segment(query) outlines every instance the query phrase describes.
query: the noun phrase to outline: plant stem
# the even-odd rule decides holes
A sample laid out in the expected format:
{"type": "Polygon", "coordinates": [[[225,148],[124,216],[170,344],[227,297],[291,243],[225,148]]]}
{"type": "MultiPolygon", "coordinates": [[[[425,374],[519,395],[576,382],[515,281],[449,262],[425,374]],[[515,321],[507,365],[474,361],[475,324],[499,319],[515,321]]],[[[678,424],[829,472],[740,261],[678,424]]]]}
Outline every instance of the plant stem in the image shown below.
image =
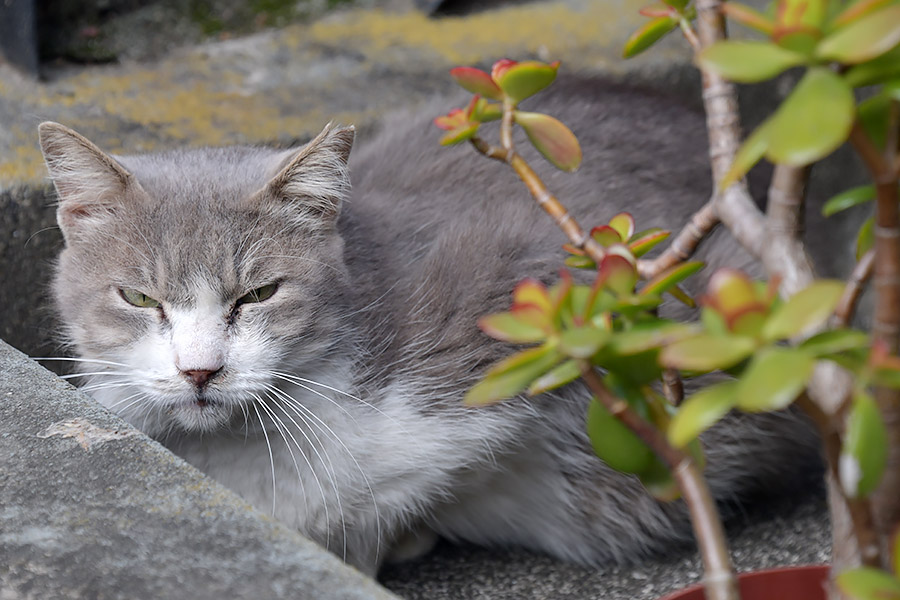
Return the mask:
{"type": "Polygon", "coordinates": [[[846,327],[851,320],[857,304],[866,283],[871,276],[873,271],[875,255],[874,249],[869,249],[858,262],[851,273],[837,307],[834,312],[832,327],[846,327]]]}
{"type": "Polygon", "coordinates": [[[704,568],[704,584],[707,600],[739,600],[739,595],[722,524],[712,496],[700,471],[690,455],[670,445],[660,432],[631,409],[628,404],[611,393],[588,361],[579,361],[582,375],[593,394],[604,407],[644,441],[670,469],[688,508],[704,568]]]}
{"type": "Polygon", "coordinates": [[[715,198],[711,198],[701,209],[696,212],[663,252],[656,259],[640,261],[638,266],[640,275],[645,279],[649,279],[681,262],[688,260],[692,255],[701,241],[719,222],[715,206],[715,198]]]}
{"type": "MultiPolygon", "coordinates": [[[[839,544],[852,544],[856,546],[850,554],[859,556],[861,563],[867,566],[881,567],[881,550],[875,527],[870,503],[865,498],[846,498],[846,506],[853,528],[854,536],[839,540],[835,538],[835,547],[839,544]]],[[[814,402],[805,393],[797,399],[798,406],[807,414],[816,426],[822,439],[823,451],[829,471],[828,476],[835,485],[840,486],[838,468],[842,444],[840,433],[835,427],[837,421],[828,415],[814,402]]],[[[849,405],[849,397],[842,404],[849,405]]]]}
{"type": "Polygon", "coordinates": [[[499,148],[492,146],[477,136],[470,140],[474,147],[485,156],[508,163],[520,178],[539,205],[554,221],[565,234],[572,245],[584,251],[595,263],[599,264],[606,254],[604,248],[598,244],[595,240],[585,233],[577,221],[557,198],[551,194],[543,182],[526,161],[512,149],[511,142],[509,148],[499,148]]]}

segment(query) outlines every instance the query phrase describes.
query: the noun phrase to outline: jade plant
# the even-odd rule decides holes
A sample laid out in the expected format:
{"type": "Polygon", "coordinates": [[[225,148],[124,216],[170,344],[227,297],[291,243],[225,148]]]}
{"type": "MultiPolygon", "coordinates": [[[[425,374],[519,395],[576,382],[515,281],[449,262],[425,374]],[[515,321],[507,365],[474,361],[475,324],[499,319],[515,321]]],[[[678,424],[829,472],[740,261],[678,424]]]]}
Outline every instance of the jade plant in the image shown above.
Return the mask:
{"type": "Polygon", "coordinates": [[[468,105],[436,119],[445,146],[468,141],[479,153],[509,165],[566,236],[567,266],[595,272],[592,285],[578,285],[566,270],[552,287],[527,278],[513,290],[510,310],[482,317],[478,324],[488,336],[526,347],[493,366],[464,399],[469,405],[485,405],[523,394],[539,394],[582,378],[592,395],[585,424],[596,454],[614,468],[635,475],[660,500],[685,499],[705,568],[704,582],[709,600],[739,598],[722,526],[702,476],[704,461],[698,436],[732,410],[751,412],[782,410],[795,402],[818,425],[827,462],[835,539],[847,542],[836,549],[831,596],[865,600],[900,597],[900,535],[900,470],[887,466],[900,460],[900,230],[900,2],[896,0],[778,0],[766,14],[735,2],[665,0],[640,11],[650,19],[626,41],[625,57],[639,54],[677,28],[691,45],[702,76],[710,146],[721,149],[712,158],[715,193],[677,236],[658,228],[639,230],[630,214],[622,213],[586,232],[514,147],[512,131],[518,125],[548,162],[567,172],[577,169],[583,157],[575,134],[551,115],[518,110],[519,103],[553,83],[560,63],[500,60],[489,73],[469,66],[451,69],[451,76],[474,96],[468,105]],[[857,264],[847,281],[816,279],[798,232],[808,167],[849,140],[868,168],[874,184],[848,190],[825,203],[826,216],[871,200],[874,214],[857,235],[857,264]],[[679,285],[703,266],[689,258],[701,240],[720,222],[766,267],[768,282],[754,281],[736,269],[714,272],[699,302],[698,321],[682,324],[658,317],[663,296],[695,306],[679,285]],[[741,141],[734,82],[758,83],[797,66],[805,70],[789,95],[766,121],[741,141]],[[755,207],[742,177],[763,157],[775,164],[766,214],[755,207]],[[849,328],[860,295],[871,279],[876,304],[870,333],[849,328]],[[731,376],[684,398],[682,378],[722,370],[731,376]],[[761,33],[763,40],[731,41],[725,35],[725,17],[761,33]],[[480,136],[481,124],[500,120],[498,146],[480,136]],[[668,246],[652,260],[643,255],[664,241],[668,246]],[[865,101],[857,101],[855,89],[868,87],[865,101]]]}

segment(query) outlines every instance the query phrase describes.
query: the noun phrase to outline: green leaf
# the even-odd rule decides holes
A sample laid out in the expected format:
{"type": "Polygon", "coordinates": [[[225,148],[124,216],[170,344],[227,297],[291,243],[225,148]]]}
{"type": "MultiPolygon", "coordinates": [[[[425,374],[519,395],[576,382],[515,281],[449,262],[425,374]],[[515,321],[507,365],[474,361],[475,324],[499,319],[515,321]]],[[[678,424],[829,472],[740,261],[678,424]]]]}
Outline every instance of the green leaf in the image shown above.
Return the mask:
{"type": "Polygon", "coordinates": [[[657,500],[664,502],[672,502],[678,499],[681,495],[680,490],[671,473],[664,463],[654,455],[650,465],[643,471],[637,474],[641,482],[650,494],[657,500]]]}
{"type": "Polygon", "coordinates": [[[567,257],[564,261],[566,265],[573,268],[594,269],[596,265],[593,260],[588,257],[575,255],[567,257]]]}
{"type": "Polygon", "coordinates": [[[478,326],[490,337],[503,341],[515,343],[531,343],[544,340],[547,336],[547,332],[543,329],[532,324],[519,319],[511,312],[502,312],[481,317],[478,322],[478,326]]]}
{"type": "Polygon", "coordinates": [[[895,2],[897,0],[857,0],[847,3],[846,7],[837,15],[831,20],[830,27],[831,30],[842,28],[864,16],[881,9],[895,2]]]}
{"type": "Polygon", "coordinates": [[[846,329],[838,329],[820,333],[802,342],[798,347],[815,357],[822,357],[851,350],[857,350],[869,347],[869,336],[861,331],[846,329]]]}
{"type": "Polygon", "coordinates": [[[855,65],[844,74],[845,81],[853,87],[857,87],[881,83],[900,76],[900,45],[893,49],[871,60],[855,65]]]}
{"type": "Polygon", "coordinates": [[[814,368],[815,360],[807,354],[794,348],[771,347],[756,354],[741,377],[737,391],[737,405],[742,411],[753,412],[779,410],[789,405],[805,388],[814,368]]]}
{"type": "Polygon", "coordinates": [[[858,117],[863,129],[875,145],[879,148],[883,148],[885,144],[887,131],[889,124],[889,119],[891,100],[888,95],[881,93],[866,99],[859,104],[858,109],[858,117]]]}
{"type": "Polygon", "coordinates": [[[628,248],[636,257],[640,257],[644,255],[657,245],[669,237],[671,232],[656,228],[634,235],[628,242],[628,248]]]}
{"type": "Polygon", "coordinates": [[[609,342],[612,350],[616,353],[622,355],[630,355],[640,353],[648,350],[660,348],[677,340],[685,339],[698,333],[698,329],[692,325],[662,321],[656,321],[648,323],[640,323],[630,329],[614,333],[609,342]]]}
{"type": "Polygon", "coordinates": [[[768,36],[772,35],[775,26],[774,22],[763,14],[748,6],[734,2],[730,0],[722,4],[721,11],[732,19],[746,26],[756,30],[768,36]]]}
{"type": "Polygon", "coordinates": [[[764,338],[771,341],[794,337],[810,331],[824,324],[833,312],[843,293],[845,287],[843,282],[834,280],[817,280],[812,284],[791,297],[779,307],[775,309],[764,325],[762,332],[764,338]]]}
{"type": "Polygon", "coordinates": [[[869,251],[874,244],[874,218],[870,217],[862,225],[857,235],[856,250],[856,259],[860,260],[865,253],[869,251]]]}
{"type": "Polygon", "coordinates": [[[629,240],[634,233],[635,225],[633,216],[630,213],[625,212],[614,215],[609,221],[608,225],[619,233],[621,241],[629,240]]]}
{"type": "Polygon", "coordinates": [[[477,133],[479,126],[478,122],[473,124],[466,124],[449,131],[441,137],[439,141],[440,145],[445,146],[455,145],[473,138],[477,133]]]}
{"type": "Polygon", "coordinates": [[[766,124],[768,144],[766,155],[772,162],[794,166],[804,166],[829,154],[847,139],[855,116],[855,101],[851,88],[835,73],[825,67],[815,67],[810,69],[766,124]]]}
{"type": "Polygon", "coordinates": [[[743,143],[737,152],[731,166],[719,183],[719,189],[724,190],[737,181],[744,177],[749,170],[765,155],[769,142],[768,121],[758,127],[743,143]]]}
{"type": "Polygon", "coordinates": [[[838,473],[842,489],[849,498],[866,497],[878,487],[887,462],[887,431],[877,404],[871,396],[864,392],[858,392],[853,399],[853,404],[847,422],[839,463],[838,473]]]}
{"type": "Polygon", "coordinates": [[[549,86],[556,78],[559,62],[549,64],[537,61],[522,61],[499,71],[495,77],[495,83],[515,104],[535,94],[549,86]]]}
{"type": "Polygon", "coordinates": [[[660,363],[667,367],[700,372],[706,372],[729,367],[739,362],[751,354],[756,347],[756,342],[751,338],[735,336],[715,336],[707,334],[702,334],[688,339],[678,341],[664,348],[660,355],[660,363]]]}
{"type": "Polygon", "coordinates": [[[514,305],[534,305],[543,312],[548,313],[554,309],[548,291],[544,284],[537,280],[532,278],[526,278],[517,284],[513,291],[513,299],[514,305]]]}
{"type": "Polygon", "coordinates": [[[613,244],[622,243],[623,240],[620,233],[614,228],[609,225],[601,225],[593,228],[590,233],[591,237],[599,244],[604,247],[608,247],[613,244]]]}
{"type": "Polygon", "coordinates": [[[501,90],[493,80],[489,74],[476,68],[470,67],[457,67],[450,70],[450,74],[456,81],[459,85],[468,91],[495,100],[503,100],[503,94],[501,90]]]}
{"type": "Polygon", "coordinates": [[[695,261],[678,264],[662,272],[646,283],[641,289],[639,293],[642,295],[659,295],[686,279],[700,270],[706,265],[703,262],[695,261]]]}
{"type": "Polygon", "coordinates": [[[610,332],[606,330],[588,325],[586,326],[570,329],[563,331],[560,337],[560,350],[565,354],[574,358],[588,358],[594,355],[606,342],[610,336],[610,332]]]}
{"type": "Polygon", "coordinates": [[[522,126],[531,142],[535,147],[551,164],[564,171],[570,172],[574,171],[580,166],[582,158],[582,152],[576,136],[562,123],[556,119],[546,114],[515,111],[515,122],[522,126]]]}
{"type": "Polygon", "coordinates": [[[852,600],[900,600],[900,581],[883,571],[869,567],[861,567],[840,573],[835,580],[839,589],[852,600]]]}
{"type": "Polygon", "coordinates": [[[587,419],[587,430],[595,453],[611,467],[625,473],[640,473],[646,470],[651,464],[654,458],[652,450],[634,433],[607,410],[595,397],[589,404],[587,419]]]}
{"type": "Polygon", "coordinates": [[[491,404],[501,400],[513,397],[525,390],[532,382],[552,368],[560,360],[560,355],[556,347],[547,343],[539,347],[526,350],[513,355],[499,362],[489,370],[484,379],[468,391],[464,398],[464,404],[471,406],[481,406],[491,404]]]}
{"type": "Polygon", "coordinates": [[[892,547],[891,555],[892,559],[892,571],[896,577],[900,572],[900,532],[895,532],[891,545],[892,547]]]}
{"type": "Polygon", "coordinates": [[[528,394],[534,396],[563,386],[577,379],[582,374],[576,360],[567,360],[533,381],[527,390],[528,394]]]}
{"type": "Polygon", "coordinates": [[[672,420],[667,433],[668,438],[671,444],[677,447],[684,447],[719,420],[736,406],[738,381],[727,381],[706,387],[685,400],[672,420]]]}
{"type": "Polygon", "coordinates": [[[769,79],[792,67],[806,63],[806,56],[780,47],[770,42],[725,40],[716,42],[701,52],[697,57],[698,66],[702,69],[739,83],[753,83],[769,79]]]}
{"type": "Polygon", "coordinates": [[[822,209],[822,215],[828,217],[838,212],[845,210],[874,199],[876,194],[874,185],[863,185],[846,190],[830,198],[824,205],[822,209]]]}
{"type": "Polygon", "coordinates": [[[669,16],[664,16],[649,20],[631,35],[626,42],[624,47],[623,54],[623,58],[630,58],[639,54],[647,49],[678,26],[679,20],[669,16]]]}
{"type": "Polygon", "coordinates": [[[855,64],[872,59],[887,52],[900,43],[900,5],[895,4],[869,14],[833,32],[819,43],[816,49],[816,54],[820,59],[833,60],[846,64],[855,64]]]}
{"type": "Polygon", "coordinates": [[[629,295],[633,293],[634,287],[638,279],[638,275],[635,266],[626,258],[617,254],[609,253],[601,260],[598,270],[598,275],[595,285],[609,289],[618,295],[629,295]]]}

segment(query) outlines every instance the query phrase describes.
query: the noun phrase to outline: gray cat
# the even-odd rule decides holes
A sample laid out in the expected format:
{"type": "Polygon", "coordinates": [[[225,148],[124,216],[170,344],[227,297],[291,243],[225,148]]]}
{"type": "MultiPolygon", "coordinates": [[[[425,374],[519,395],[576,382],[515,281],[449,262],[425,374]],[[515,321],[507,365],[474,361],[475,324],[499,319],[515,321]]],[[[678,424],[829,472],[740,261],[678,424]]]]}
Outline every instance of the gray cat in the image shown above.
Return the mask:
{"type": "MultiPolygon", "coordinates": [[[[407,558],[426,551],[437,536],[487,545],[517,545],[588,564],[634,560],[691,536],[682,504],[654,501],[634,478],[613,471],[593,455],[584,430],[587,394],[579,387],[480,409],[465,408],[460,399],[490,364],[511,351],[478,331],[477,317],[507,308],[514,283],[528,275],[552,283],[561,267],[564,238],[507,168],[464,147],[440,149],[430,119],[451,106],[446,101],[417,116],[393,116],[349,158],[355,130],[330,126],[305,146],[287,151],[254,147],[186,150],[138,156],[109,156],[78,134],[54,122],[39,127],[42,148],[59,196],[58,221],[65,238],[53,285],[58,310],[95,398],[249,501],[371,574],[388,558],[407,558]]],[[[669,99],[597,81],[580,81],[540,94],[532,105],[566,122],[580,137],[586,161],[575,176],[555,171],[519,144],[549,185],[587,227],[604,222],[622,209],[634,213],[639,227],[661,226],[678,230],[710,192],[703,118],[669,99]]],[[[783,487],[814,460],[816,444],[807,427],[787,414],[736,417],[707,435],[708,475],[715,497],[728,504],[760,489],[783,487]]],[[[725,263],[759,274],[759,267],[721,231],[700,248],[707,274],[725,263]]],[[[688,314],[669,306],[670,317],[688,314]]]]}

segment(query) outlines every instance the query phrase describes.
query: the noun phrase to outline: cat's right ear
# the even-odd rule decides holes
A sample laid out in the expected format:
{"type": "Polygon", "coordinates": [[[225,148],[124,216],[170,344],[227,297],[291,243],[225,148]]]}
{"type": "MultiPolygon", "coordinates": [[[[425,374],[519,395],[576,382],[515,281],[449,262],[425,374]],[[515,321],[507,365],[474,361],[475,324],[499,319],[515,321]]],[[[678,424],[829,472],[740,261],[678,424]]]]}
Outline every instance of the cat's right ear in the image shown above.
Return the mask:
{"type": "Polygon", "coordinates": [[[59,123],[45,122],[39,125],[40,144],[48,170],[55,186],[60,202],[56,219],[68,243],[82,229],[103,222],[122,201],[129,187],[136,188],[138,184],[127,170],[83,136],[59,123]]]}

